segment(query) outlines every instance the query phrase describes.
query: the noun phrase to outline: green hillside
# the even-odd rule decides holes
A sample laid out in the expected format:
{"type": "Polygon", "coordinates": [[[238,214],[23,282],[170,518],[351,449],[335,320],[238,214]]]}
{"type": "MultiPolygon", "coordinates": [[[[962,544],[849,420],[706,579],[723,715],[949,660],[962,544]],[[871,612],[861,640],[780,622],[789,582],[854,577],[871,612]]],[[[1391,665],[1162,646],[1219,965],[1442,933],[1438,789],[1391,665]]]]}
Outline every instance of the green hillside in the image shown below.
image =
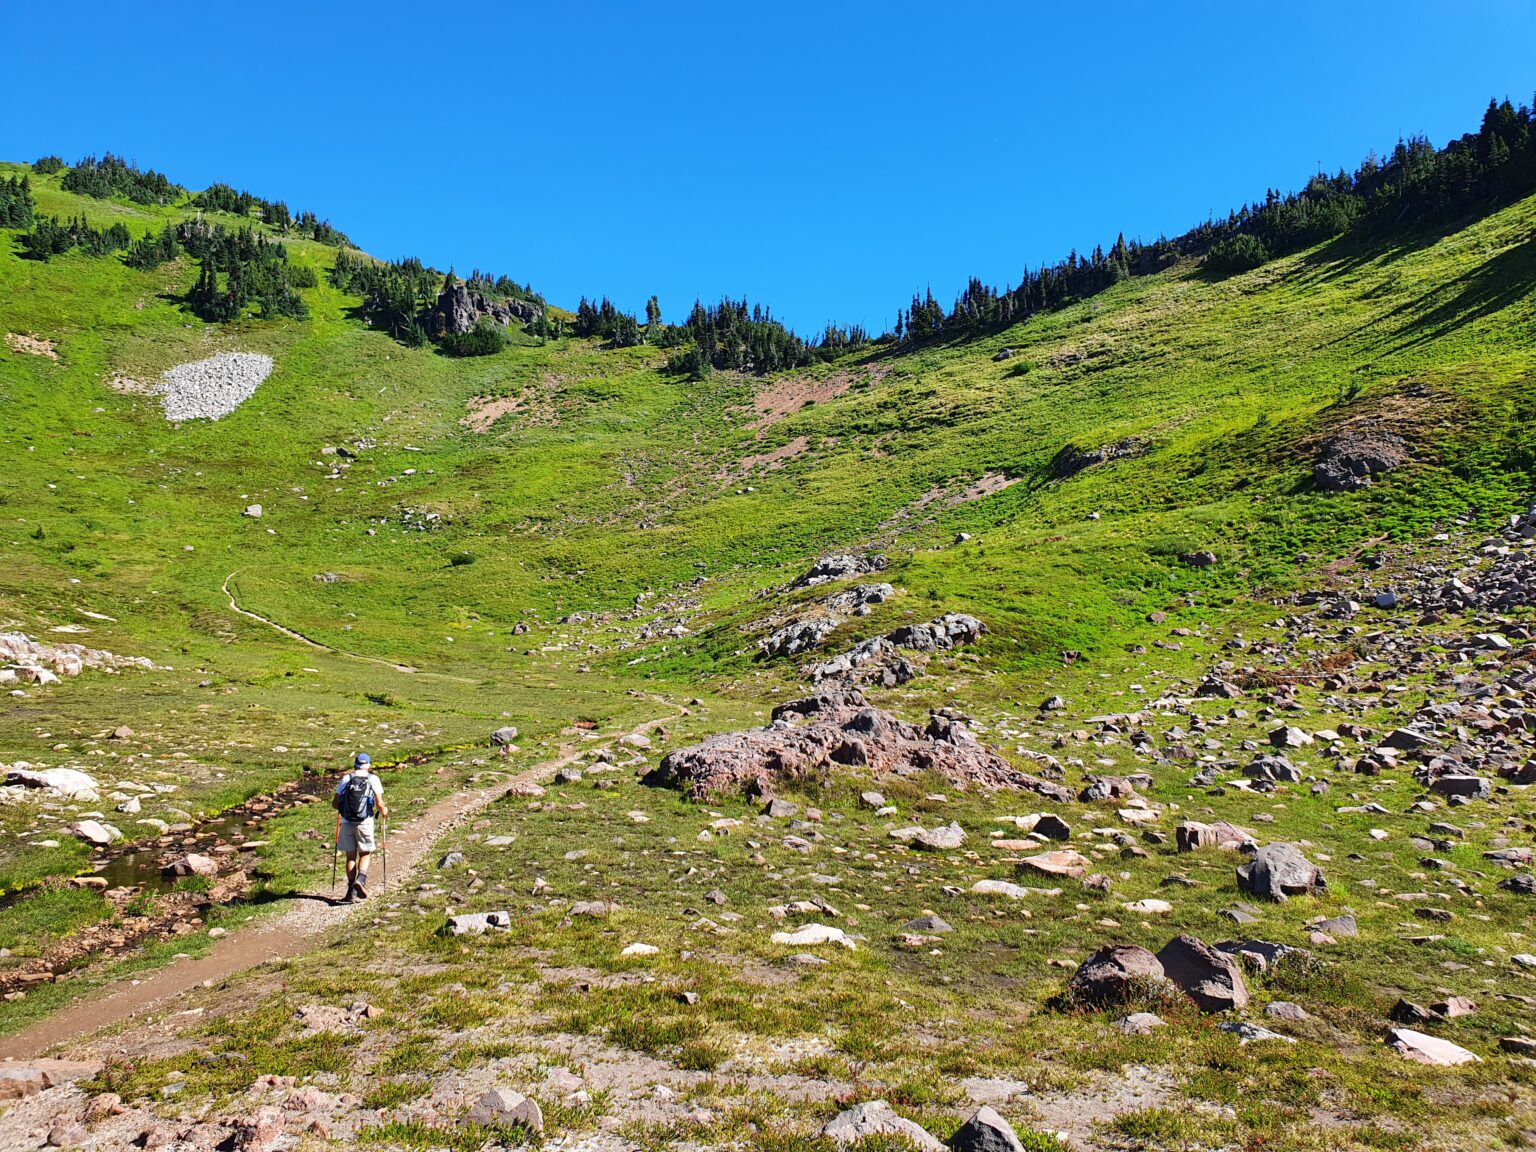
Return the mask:
{"type": "MultiPolygon", "coordinates": [[[[208,323],[188,308],[200,268],[189,254],[140,272],[115,255],[24,259],[18,229],[0,230],[0,331],[0,399],[6,467],[0,629],[149,659],[154,670],[93,671],[4,698],[0,759],[173,787],[142,812],[189,825],[314,770],[333,778],[360,745],[391,766],[402,812],[550,759],[559,746],[669,717],[644,761],[715,733],[765,723],[772,706],[812,690],[803,657],[764,658],[757,641],[838,586],[790,587],[819,556],[878,551],[893,597],[839,623],[813,657],[953,612],[984,622],[981,640],[937,653],[919,678],[866,695],[909,721],[953,705],[1019,769],[1058,757],[1075,792],[1090,775],[1147,772],[1170,839],[1104,862],[1114,891],[1074,893],[1032,916],[963,907],[945,888],[1002,874],[972,852],[904,887],[906,862],[857,798],[864,778],[806,780],[789,791],[832,818],[809,871],[874,867],[862,891],[835,895],[869,940],[825,969],[785,970],[762,925],[769,905],[812,894],[767,826],[766,867],[738,837],[694,844],[712,817],[755,818],[744,796],[703,808],[624,777],[617,791],[581,793],[594,822],[498,800],[493,823],[520,838],[505,858],[459,827],[442,843],[525,899],[536,874],[564,895],[617,900],[629,917],[561,927],[559,911],[530,915],[504,940],[472,950],[436,938],[445,899],[416,897],[420,927],[359,929],[343,945],[359,964],[428,972],[384,991],[364,1048],[382,1080],[364,1146],[433,1147],[433,1127],[400,1109],[466,1050],[493,1060],[523,1050],[496,1027],[589,1037],[699,1073],[767,1043],[762,1067],[889,1099],[942,1135],[959,1124],[964,1077],[1015,1079],[1045,1098],[1093,1088],[1126,1065],[1157,1068],[1145,1105],[1111,1108],[1096,1137],[1107,1147],[1411,1148],[1516,1145],[1531,1131],[1531,1070],[1499,1052],[1500,1037],[1523,1034],[1532,974],[1506,959],[1530,948],[1531,899],[1497,889],[1480,853],[1530,841],[1531,804],[1518,783],[1486,803],[1453,858],[1478,895],[1431,944],[1406,943],[1397,914],[1368,915],[1360,881],[1404,892],[1437,882],[1402,815],[1426,792],[1408,772],[1356,778],[1339,758],[1328,795],[1294,781],[1268,796],[1191,787],[1199,756],[1150,759],[1125,730],[1182,728],[1196,711],[1225,725],[1223,756],[1258,751],[1274,726],[1395,728],[1425,699],[1456,695],[1439,676],[1466,634],[1530,624],[1523,603],[1499,618],[1426,611],[1279,631],[1302,593],[1427,580],[1414,565],[1456,568],[1530,506],[1536,418],[1536,195],[1381,238],[1352,231],[1223,277],[1193,254],[1014,324],[862,346],[789,371],[678,373],[673,348],[513,330],[495,355],[456,358],[369,324],[367,301],[332,285],[338,245],[284,237],[306,316],[208,323]],[[1156,1050],[1110,1027],[1119,1014],[1051,1014],[1075,962],[1102,943],[1252,933],[1305,945],[1305,919],[1353,908],[1362,925],[1317,971],[1255,979],[1256,1000],[1297,1000],[1314,1016],[1295,1044],[1247,1047],[1176,1005],[1156,1050]],[[1277,799],[1265,839],[1303,839],[1328,858],[1329,894],[1263,910],[1242,929],[1226,918],[1236,857],[1173,855],[1171,827],[1185,817],[1248,825],[1277,799]],[[1472,1070],[1422,1070],[1381,1047],[1383,1016],[1398,995],[1427,1000],[1464,985],[1482,1012],[1441,1031],[1487,1058],[1472,1070]],[[151,389],[168,369],[229,351],[270,355],[275,369],[224,418],[168,421],[151,389]],[[1412,458],[1359,492],[1322,492],[1312,477],[1324,441],[1346,427],[1398,436],[1412,458]],[[548,966],[635,972],[618,945],[690,941],[656,958],[657,985],[600,981],[589,996],[539,974],[548,966]],[[1257,666],[1244,699],[1173,703],[1222,658],[1257,666]],[[1346,648],[1379,690],[1347,711],[1318,672],[1346,648]],[[746,920],[733,936],[684,935],[714,885],[746,920]],[[931,910],[959,927],[931,950],[891,942],[902,923],[931,910]],[[1433,655],[1415,667],[1373,646],[1384,631],[1433,655]],[[509,723],[522,731],[510,760],[490,759],[489,733],[509,723]],[[1165,895],[1173,915],[1126,915],[1121,903],[1165,895]],[[707,885],[684,879],[667,857],[693,848],[707,885]],[[772,1046],[805,1033],[830,1045],[795,1057],[772,1046]],[[1072,455],[1115,444],[1121,453],[1073,472],[1072,455]],[[1455,1122],[1425,1124],[1451,1098],[1472,1101],[1455,1122]],[[1263,694],[1298,673],[1294,709],[1263,694]],[[1388,815],[1338,816],[1350,802],[1380,801],[1388,815]],[[687,986],[705,1003],[679,1018],[674,996],[687,986]],[[1145,718],[1107,730],[1094,716],[1136,711],[1145,718]],[[1196,888],[1159,887],[1169,872],[1188,870],[1196,888]],[[585,863],[560,859],[583,836],[585,863]]],[[[157,838],[102,797],[95,803],[27,797],[0,807],[2,977],[126,913],[99,891],[67,884],[93,857],[67,825],[91,809],[146,845],[157,838]]],[[[95,985],[184,952],[326,880],[330,815],[299,808],[274,821],[243,899],[205,911],[191,931],[113,950],[0,1006],[0,1031],[15,1032],[95,985]]],[[[135,1062],[119,1095],[153,1095],[171,1068],[190,1073],[185,1099],[229,1100],[260,1073],[305,1074],[306,1051],[256,977],[237,1007],[183,1053],[135,1062]],[[207,1044],[253,1054],[237,1076],[189,1062],[207,1044]]],[[[722,1075],[689,1089],[712,1119],[691,1130],[626,1121],[636,1141],[713,1140],[787,1150],[836,1109],[722,1075]]],[[[65,174],[0,163],[0,180],[28,175],[36,212],[148,237],[192,217],[238,226],[243,216],[65,192],[65,174]]],[[[998,815],[1049,809],[1042,796],[959,795],[930,779],[885,787],[907,820],[962,824],[982,855],[998,815]]],[[[287,973],[294,994],[327,997],[323,956],[287,973]]],[[[545,1109],[579,1131],[605,1113],[603,1098],[545,1109]]],[[[506,905],[495,884],[447,900],[458,912],[506,905]]],[[[1081,835],[1116,816],[1073,804],[1062,811],[1081,835]]],[[[1072,1128],[1048,1107],[1019,1127],[1072,1128]]]]}

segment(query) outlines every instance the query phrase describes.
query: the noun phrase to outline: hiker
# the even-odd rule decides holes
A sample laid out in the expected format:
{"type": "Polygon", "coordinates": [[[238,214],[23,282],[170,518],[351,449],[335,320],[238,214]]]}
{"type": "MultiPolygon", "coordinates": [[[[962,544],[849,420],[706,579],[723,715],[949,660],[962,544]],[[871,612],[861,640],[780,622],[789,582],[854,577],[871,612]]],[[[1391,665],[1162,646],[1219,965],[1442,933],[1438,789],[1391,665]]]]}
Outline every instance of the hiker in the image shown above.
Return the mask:
{"type": "Polygon", "coordinates": [[[375,850],[374,814],[387,818],[388,813],[381,778],[371,770],[371,757],[366,753],[358,753],[355,758],[353,770],[342,779],[333,798],[333,805],[339,814],[337,846],[346,856],[347,891],[343,901],[347,903],[367,898],[366,886],[369,855],[375,850]]]}

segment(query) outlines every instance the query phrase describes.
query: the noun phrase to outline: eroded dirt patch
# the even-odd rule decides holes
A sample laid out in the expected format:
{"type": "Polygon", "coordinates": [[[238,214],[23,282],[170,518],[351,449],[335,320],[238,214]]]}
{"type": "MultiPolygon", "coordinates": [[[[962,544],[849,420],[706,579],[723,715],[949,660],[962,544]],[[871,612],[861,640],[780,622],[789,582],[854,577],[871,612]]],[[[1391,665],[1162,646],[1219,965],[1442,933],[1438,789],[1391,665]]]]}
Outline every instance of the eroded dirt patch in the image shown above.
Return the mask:
{"type": "Polygon", "coordinates": [[[952,486],[935,486],[897,511],[880,526],[879,530],[885,533],[909,529],[918,524],[932,523],[933,514],[1001,492],[1021,481],[1025,477],[1008,475],[1000,470],[988,473],[958,489],[952,486]]]}
{"type": "Polygon", "coordinates": [[[499,421],[508,416],[520,415],[520,426],[535,426],[557,423],[556,397],[567,378],[553,374],[547,374],[537,383],[524,386],[512,395],[484,395],[471,398],[466,404],[468,411],[459,421],[461,427],[478,434],[489,434],[499,421]]]}
{"type": "Polygon", "coordinates": [[[59,359],[54,341],[30,335],[17,333],[6,333],[5,340],[8,346],[15,352],[20,354],[41,355],[55,361],[59,359]]]}
{"type": "Polygon", "coordinates": [[[790,377],[774,380],[757,393],[754,399],[755,418],[748,426],[760,433],[777,422],[802,410],[807,404],[825,402],[845,394],[859,379],[866,379],[871,383],[878,383],[890,371],[884,365],[865,370],[836,372],[819,379],[790,377]]]}
{"type": "Polygon", "coordinates": [[[776,470],[782,468],[790,460],[805,453],[809,448],[809,437],[799,436],[768,452],[746,456],[739,461],[737,467],[726,475],[743,477],[759,470],[776,470]]]}

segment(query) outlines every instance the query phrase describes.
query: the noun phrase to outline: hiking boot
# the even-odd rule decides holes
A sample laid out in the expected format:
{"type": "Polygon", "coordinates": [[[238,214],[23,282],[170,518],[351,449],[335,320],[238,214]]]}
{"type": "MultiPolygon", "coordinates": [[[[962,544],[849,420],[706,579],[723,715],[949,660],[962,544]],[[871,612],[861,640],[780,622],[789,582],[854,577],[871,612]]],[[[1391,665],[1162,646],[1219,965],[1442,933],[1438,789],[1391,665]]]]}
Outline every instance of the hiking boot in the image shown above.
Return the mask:
{"type": "Polygon", "coordinates": [[[366,881],[366,877],[360,876],[355,885],[355,891],[357,899],[367,899],[368,895],[365,885],[366,881]]]}
{"type": "Polygon", "coordinates": [[[355,885],[349,884],[348,888],[345,894],[342,898],[340,902],[346,904],[350,904],[354,902],[355,885]]]}

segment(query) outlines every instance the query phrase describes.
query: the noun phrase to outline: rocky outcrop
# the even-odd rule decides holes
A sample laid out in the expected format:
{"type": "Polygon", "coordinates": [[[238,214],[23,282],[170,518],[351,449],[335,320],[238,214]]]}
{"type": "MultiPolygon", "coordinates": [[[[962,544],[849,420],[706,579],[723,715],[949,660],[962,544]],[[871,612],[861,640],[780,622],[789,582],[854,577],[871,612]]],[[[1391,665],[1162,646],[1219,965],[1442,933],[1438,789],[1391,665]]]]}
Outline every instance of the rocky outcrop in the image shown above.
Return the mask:
{"type": "Polygon", "coordinates": [[[776,707],[769,726],[713,736],[700,743],[670,753],[651,776],[651,782],[685,788],[694,798],[744,792],[771,796],[780,784],[852,766],[877,774],[908,776],[935,771],[959,787],[976,786],[986,789],[1026,789],[1050,796],[1070,791],[1016,769],[999,754],[978,742],[963,723],[937,714],[921,729],[869,704],[858,691],[827,692],[776,707]]]}
{"type": "Polygon", "coordinates": [[[21,632],[0,632],[0,662],[17,673],[24,673],[19,677],[28,682],[44,682],[34,675],[40,671],[61,677],[75,677],[85,669],[100,670],[135,668],[154,670],[154,665],[147,658],[123,656],[73,643],[51,644],[33,640],[21,632]]]}
{"type": "Polygon", "coordinates": [[[1095,448],[1085,450],[1073,445],[1064,446],[1051,461],[1050,471],[1053,478],[1065,479],[1087,468],[1119,459],[1133,458],[1144,454],[1148,447],[1146,443],[1133,437],[1129,437],[1115,443],[1101,445],[1095,448]]]}
{"type": "Polygon", "coordinates": [[[871,638],[809,669],[812,680],[816,682],[840,678],[855,682],[893,686],[914,678],[918,673],[918,665],[900,653],[905,650],[928,654],[975,641],[988,631],[986,625],[971,615],[951,613],[929,622],[905,625],[883,636],[871,638]]]}
{"type": "Polygon", "coordinates": [[[888,563],[883,555],[873,554],[862,555],[838,554],[818,559],[809,570],[794,582],[793,588],[811,587],[846,577],[882,571],[888,563]]]}
{"type": "Polygon", "coordinates": [[[473,330],[479,319],[486,317],[503,326],[528,323],[540,315],[540,309],[531,303],[515,299],[495,297],[472,291],[465,282],[455,282],[441,292],[430,314],[429,322],[433,336],[465,333],[473,330]]]}
{"type": "Polygon", "coordinates": [[[1405,440],[1396,434],[1367,426],[1344,429],[1324,442],[1314,466],[1314,480],[1318,489],[1327,492],[1348,492],[1370,487],[1376,477],[1392,471],[1411,460],[1411,453],[1405,440]]]}

